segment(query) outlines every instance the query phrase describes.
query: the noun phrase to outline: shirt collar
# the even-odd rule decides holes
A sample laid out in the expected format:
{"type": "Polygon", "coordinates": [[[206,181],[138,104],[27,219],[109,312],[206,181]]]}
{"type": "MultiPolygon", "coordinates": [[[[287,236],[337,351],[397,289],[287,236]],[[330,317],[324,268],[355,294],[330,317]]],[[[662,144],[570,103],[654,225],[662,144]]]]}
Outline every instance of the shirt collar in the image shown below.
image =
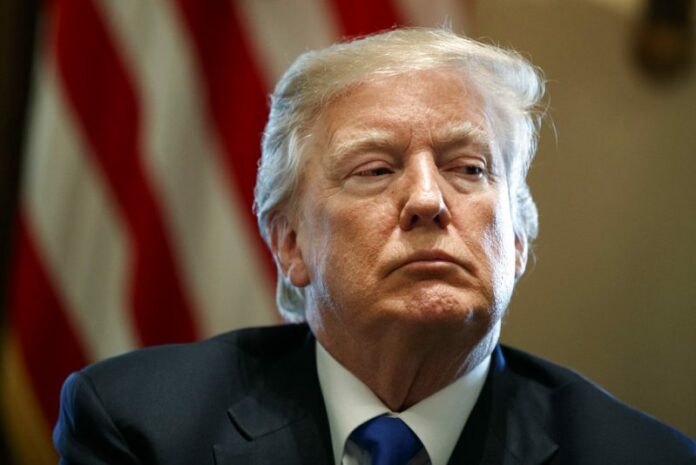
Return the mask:
{"type": "Polygon", "coordinates": [[[347,438],[357,426],[378,415],[389,414],[400,418],[412,429],[422,442],[429,455],[432,465],[446,465],[468,418],[478,398],[486,378],[490,363],[490,355],[472,370],[449,385],[401,413],[391,412],[367,386],[338,362],[317,341],[316,352],[318,377],[326,406],[334,455],[334,463],[341,464],[347,438]]]}

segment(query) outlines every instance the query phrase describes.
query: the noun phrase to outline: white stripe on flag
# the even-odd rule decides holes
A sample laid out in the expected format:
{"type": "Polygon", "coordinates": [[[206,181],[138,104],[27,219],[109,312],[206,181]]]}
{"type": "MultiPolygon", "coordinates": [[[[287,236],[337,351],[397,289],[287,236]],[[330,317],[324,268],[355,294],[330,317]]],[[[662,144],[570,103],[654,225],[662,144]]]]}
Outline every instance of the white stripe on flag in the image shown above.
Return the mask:
{"type": "Polygon", "coordinates": [[[75,325],[78,337],[86,348],[88,359],[94,360],[131,350],[137,346],[127,307],[127,278],[130,254],[123,226],[119,222],[115,207],[74,123],[71,110],[59,88],[53,62],[45,63],[39,60],[37,68],[38,81],[31,115],[22,198],[30,230],[34,231],[39,255],[43,261],[57,294],[65,304],[68,319],[75,325]]]}
{"type": "Polygon", "coordinates": [[[236,327],[266,324],[276,321],[269,276],[265,275],[260,262],[261,256],[250,234],[256,227],[246,223],[236,198],[236,190],[227,183],[213,128],[204,124],[211,119],[204,113],[201,83],[189,44],[184,39],[189,36],[170,2],[120,2],[105,1],[100,4],[111,27],[114,39],[136,84],[143,117],[145,163],[151,182],[163,208],[163,214],[174,245],[174,255],[181,264],[180,269],[186,285],[191,289],[197,311],[196,316],[206,336],[236,327]]]}
{"type": "Polygon", "coordinates": [[[240,0],[233,3],[238,9],[243,19],[241,23],[247,26],[251,45],[254,49],[254,53],[263,69],[266,85],[270,89],[299,54],[307,50],[326,47],[339,39],[340,33],[335,23],[335,19],[325,0],[264,1],[254,0],[240,0]]]}

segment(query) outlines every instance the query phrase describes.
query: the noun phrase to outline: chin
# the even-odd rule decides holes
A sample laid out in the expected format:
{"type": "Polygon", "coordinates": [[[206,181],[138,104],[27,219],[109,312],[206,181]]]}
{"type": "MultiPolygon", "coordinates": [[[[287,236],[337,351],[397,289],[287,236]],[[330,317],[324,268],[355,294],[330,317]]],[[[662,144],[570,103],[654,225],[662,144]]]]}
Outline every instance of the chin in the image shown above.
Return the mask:
{"type": "Polygon", "coordinates": [[[483,328],[489,328],[494,322],[496,312],[492,303],[491,299],[481,293],[471,289],[457,289],[453,290],[451,286],[441,285],[419,289],[404,298],[400,311],[404,317],[420,324],[431,324],[445,323],[455,325],[465,324],[483,328]]]}

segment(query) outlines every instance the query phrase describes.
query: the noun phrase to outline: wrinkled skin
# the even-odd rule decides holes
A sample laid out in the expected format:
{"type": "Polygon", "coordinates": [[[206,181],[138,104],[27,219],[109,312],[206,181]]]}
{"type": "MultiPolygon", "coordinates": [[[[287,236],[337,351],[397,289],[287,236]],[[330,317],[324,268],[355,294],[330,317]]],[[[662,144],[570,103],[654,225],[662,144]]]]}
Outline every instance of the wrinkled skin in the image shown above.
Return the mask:
{"type": "Polygon", "coordinates": [[[500,155],[493,149],[480,101],[460,77],[447,70],[431,70],[397,76],[359,85],[334,99],[320,114],[309,132],[309,139],[296,210],[284,215],[272,232],[273,249],[291,283],[306,289],[308,323],[321,344],[341,363],[368,385],[393,411],[402,410],[442,388],[477,365],[491,351],[498,338],[500,321],[511,296],[516,276],[523,272],[526,260],[526,239],[514,235],[508,188],[500,155]]]}

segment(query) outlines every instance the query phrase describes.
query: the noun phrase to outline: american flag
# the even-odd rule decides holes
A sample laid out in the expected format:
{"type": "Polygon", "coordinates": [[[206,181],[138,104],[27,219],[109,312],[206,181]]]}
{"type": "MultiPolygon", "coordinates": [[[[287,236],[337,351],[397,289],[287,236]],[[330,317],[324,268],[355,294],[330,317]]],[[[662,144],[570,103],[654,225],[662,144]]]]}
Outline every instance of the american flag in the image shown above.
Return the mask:
{"type": "Polygon", "coordinates": [[[278,322],[273,295],[275,268],[258,234],[251,206],[261,133],[267,117],[267,93],[289,63],[304,50],[326,46],[338,40],[403,24],[439,25],[446,17],[458,21],[470,6],[466,1],[429,0],[53,0],[44,2],[37,52],[32,100],[9,291],[9,332],[2,350],[3,415],[9,443],[19,464],[56,463],[50,437],[57,416],[59,388],[68,373],[100,359],[147,345],[195,340],[237,327],[278,322]]]}

